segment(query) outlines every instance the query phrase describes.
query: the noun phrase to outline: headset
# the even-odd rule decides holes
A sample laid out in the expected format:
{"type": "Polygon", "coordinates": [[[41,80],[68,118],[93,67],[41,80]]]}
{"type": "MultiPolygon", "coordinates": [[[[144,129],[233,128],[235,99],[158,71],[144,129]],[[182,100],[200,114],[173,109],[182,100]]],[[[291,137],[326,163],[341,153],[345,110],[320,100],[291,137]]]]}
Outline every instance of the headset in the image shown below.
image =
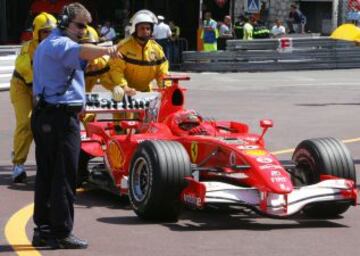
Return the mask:
{"type": "Polygon", "coordinates": [[[63,14],[59,15],[58,20],[58,26],[61,30],[65,30],[69,25],[70,21],[69,15],[70,11],[69,13],[69,7],[66,5],[64,8],[63,14]]]}

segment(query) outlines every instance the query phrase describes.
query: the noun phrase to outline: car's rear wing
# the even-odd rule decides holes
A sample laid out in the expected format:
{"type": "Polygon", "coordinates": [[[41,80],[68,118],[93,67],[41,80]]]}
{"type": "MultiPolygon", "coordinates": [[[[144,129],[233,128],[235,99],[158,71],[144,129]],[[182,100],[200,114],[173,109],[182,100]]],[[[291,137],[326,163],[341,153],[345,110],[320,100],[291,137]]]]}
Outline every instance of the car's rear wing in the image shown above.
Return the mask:
{"type": "Polygon", "coordinates": [[[110,113],[133,112],[141,112],[148,109],[152,108],[157,105],[160,100],[161,94],[158,92],[147,92],[145,93],[139,92],[134,96],[124,96],[123,100],[119,102],[114,101],[112,98],[111,93],[107,92],[97,92],[93,93],[86,93],[86,102],[85,113],[110,113]]]}

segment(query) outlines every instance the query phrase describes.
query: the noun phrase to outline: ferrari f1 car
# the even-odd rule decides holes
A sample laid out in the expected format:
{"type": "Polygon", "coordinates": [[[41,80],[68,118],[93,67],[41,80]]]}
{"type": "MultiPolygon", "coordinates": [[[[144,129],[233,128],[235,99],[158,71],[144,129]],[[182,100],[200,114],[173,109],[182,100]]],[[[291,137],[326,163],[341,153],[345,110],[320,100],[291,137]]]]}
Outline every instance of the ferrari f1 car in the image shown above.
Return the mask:
{"type": "Polygon", "coordinates": [[[128,195],[133,209],[140,218],[160,220],[177,220],[183,205],[198,209],[208,206],[228,206],[238,208],[244,207],[266,216],[279,218],[287,217],[301,212],[308,216],[321,217],[329,217],[341,214],[357,202],[356,177],[355,168],[350,153],[343,143],[331,137],[304,140],[296,147],[291,160],[283,162],[265,148],[264,135],[273,124],[271,120],[261,120],[262,134],[250,134],[248,125],[235,121],[218,121],[205,119],[195,111],[184,108],[184,95],[186,90],[179,85],[179,80],[189,80],[187,76],[169,76],[172,86],[154,92],[140,93],[133,97],[124,97],[123,102],[115,102],[99,94],[88,94],[86,113],[95,113],[98,117],[85,125],[85,129],[82,133],[81,152],[78,181],[93,183],[105,189],[128,195]],[[115,114],[117,118],[99,119],[100,113],[115,114]]]}

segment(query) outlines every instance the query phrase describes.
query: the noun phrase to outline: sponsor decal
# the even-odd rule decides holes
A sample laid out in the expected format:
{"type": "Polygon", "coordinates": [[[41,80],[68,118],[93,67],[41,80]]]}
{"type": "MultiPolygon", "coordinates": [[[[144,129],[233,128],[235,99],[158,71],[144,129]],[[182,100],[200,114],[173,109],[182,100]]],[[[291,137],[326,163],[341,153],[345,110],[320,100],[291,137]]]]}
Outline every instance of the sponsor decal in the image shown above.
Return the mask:
{"type": "Polygon", "coordinates": [[[282,176],[278,177],[272,177],[270,178],[271,182],[276,183],[285,183],[287,180],[287,178],[282,176]]]}
{"type": "Polygon", "coordinates": [[[278,165],[270,164],[267,164],[259,166],[260,171],[261,170],[276,169],[282,169],[282,167],[278,165]]]}
{"type": "Polygon", "coordinates": [[[191,194],[184,194],[183,199],[184,203],[188,204],[188,205],[196,208],[201,207],[201,198],[196,196],[197,195],[191,194]]]}
{"type": "Polygon", "coordinates": [[[257,149],[249,149],[245,150],[245,152],[247,155],[256,156],[263,156],[267,155],[267,152],[265,150],[257,149]]]}
{"type": "Polygon", "coordinates": [[[258,149],[260,147],[256,145],[240,145],[236,147],[239,149],[244,150],[258,149]]]}
{"type": "Polygon", "coordinates": [[[244,173],[227,173],[229,174],[225,174],[225,176],[233,178],[242,179],[247,179],[248,177],[249,176],[244,173]]]}
{"type": "Polygon", "coordinates": [[[229,162],[230,166],[237,164],[236,163],[236,153],[233,151],[232,151],[229,156],[229,162]]]}
{"type": "Polygon", "coordinates": [[[116,169],[120,169],[122,168],[124,164],[125,158],[123,151],[115,141],[111,141],[108,146],[107,154],[109,161],[111,167],[116,170],[116,169]]]}
{"type": "Polygon", "coordinates": [[[190,150],[191,152],[191,158],[192,162],[196,162],[198,155],[198,144],[197,142],[193,142],[192,141],[190,150]]]}
{"type": "Polygon", "coordinates": [[[271,172],[271,176],[273,177],[277,177],[282,176],[280,172],[281,171],[273,170],[271,172]]]}
{"type": "Polygon", "coordinates": [[[157,133],[159,130],[157,127],[153,126],[149,129],[150,134],[151,133],[157,133]]]}
{"type": "Polygon", "coordinates": [[[272,158],[268,157],[260,156],[261,157],[257,157],[256,160],[257,162],[265,164],[268,164],[273,162],[272,158]]]}

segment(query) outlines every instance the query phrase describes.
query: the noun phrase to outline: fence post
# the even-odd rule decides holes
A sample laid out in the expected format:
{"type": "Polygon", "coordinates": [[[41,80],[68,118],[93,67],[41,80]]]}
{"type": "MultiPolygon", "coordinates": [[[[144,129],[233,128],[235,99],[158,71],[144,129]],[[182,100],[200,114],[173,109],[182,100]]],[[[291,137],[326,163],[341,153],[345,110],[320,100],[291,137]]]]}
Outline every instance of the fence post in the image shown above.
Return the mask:
{"type": "Polygon", "coordinates": [[[334,31],[338,26],[338,16],[339,4],[339,0],[333,0],[332,5],[332,31],[334,31]]]}

